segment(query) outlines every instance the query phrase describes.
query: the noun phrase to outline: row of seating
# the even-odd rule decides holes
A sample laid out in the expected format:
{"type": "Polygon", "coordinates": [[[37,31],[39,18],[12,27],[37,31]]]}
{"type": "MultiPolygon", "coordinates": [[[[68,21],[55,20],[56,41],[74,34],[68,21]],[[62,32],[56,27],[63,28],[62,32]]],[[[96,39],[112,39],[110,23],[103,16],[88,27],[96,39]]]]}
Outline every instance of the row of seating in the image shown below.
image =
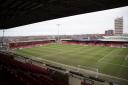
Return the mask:
{"type": "MultiPolygon", "coordinates": [[[[57,74],[57,72],[55,72],[50,69],[50,70],[46,68],[42,68],[35,65],[31,63],[25,63],[18,61],[14,60],[12,55],[0,53],[0,75],[2,74],[2,76],[0,76],[0,81],[0,85],[68,85],[68,79],[66,83],[62,78],[58,79],[60,78],[55,78],[57,74]]],[[[61,77],[63,76],[58,76],[61,77]]]]}
{"type": "Polygon", "coordinates": [[[93,85],[91,84],[90,84],[84,81],[81,81],[81,85],[93,85]]]}
{"type": "Polygon", "coordinates": [[[115,47],[120,47],[120,48],[124,47],[128,47],[128,43],[127,42],[123,42],[117,41],[118,42],[110,41],[64,41],[61,43],[66,44],[76,44],[83,45],[96,46],[102,46],[115,47]]]}
{"type": "Polygon", "coordinates": [[[9,43],[9,48],[14,49],[14,48],[18,48],[31,47],[38,45],[43,45],[55,42],[56,41],[50,40],[46,40],[48,41],[35,41],[21,42],[15,42],[9,43]]]}

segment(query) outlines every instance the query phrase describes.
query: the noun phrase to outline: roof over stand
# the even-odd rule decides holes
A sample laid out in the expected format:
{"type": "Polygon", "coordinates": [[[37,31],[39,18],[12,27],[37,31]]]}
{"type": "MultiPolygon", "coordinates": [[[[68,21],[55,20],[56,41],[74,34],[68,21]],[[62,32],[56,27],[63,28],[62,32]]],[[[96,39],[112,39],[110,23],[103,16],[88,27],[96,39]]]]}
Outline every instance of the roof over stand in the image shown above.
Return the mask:
{"type": "Polygon", "coordinates": [[[42,21],[59,18],[69,16],[85,13],[86,13],[103,10],[108,9],[109,9],[126,6],[128,5],[128,0],[0,0],[0,29],[6,29],[23,25],[25,25],[42,21]]]}

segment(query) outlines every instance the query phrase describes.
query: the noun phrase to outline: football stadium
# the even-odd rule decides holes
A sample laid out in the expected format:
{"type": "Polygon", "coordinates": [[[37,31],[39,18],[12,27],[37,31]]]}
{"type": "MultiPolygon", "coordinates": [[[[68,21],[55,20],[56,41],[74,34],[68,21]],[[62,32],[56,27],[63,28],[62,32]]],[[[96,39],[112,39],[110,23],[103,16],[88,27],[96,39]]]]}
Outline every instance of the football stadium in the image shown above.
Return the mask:
{"type": "Polygon", "coordinates": [[[0,14],[0,85],[128,85],[128,30],[127,32],[128,24],[127,26],[128,19],[127,15],[128,7],[127,8],[128,2],[127,0],[119,0],[72,0],[0,0],[0,5],[1,9],[0,14]]]}
{"type": "MultiPolygon", "coordinates": [[[[89,85],[97,84],[95,85],[101,84],[105,85],[105,83],[109,83],[111,82],[118,83],[123,85],[127,84],[128,80],[127,73],[128,75],[128,50],[127,46],[128,42],[126,41],[115,41],[93,40],[87,40],[83,41],[79,40],[72,40],[66,39],[58,40],[60,41],[53,39],[49,40],[43,40],[45,41],[37,40],[31,40],[33,41],[27,40],[28,41],[11,42],[8,47],[12,49],[11,52],[19,56],[23,56],[23,57],[32,59],[33,60],[39,62],[41,62],[47,67],[45,68],[49,67],[55,70],[63,71],[63,72],[68,74],[77,75],[78,80],[76,81],[79,82],[79,76],[78,78],[79,75],[82,79],[83,80],[86,76],[87,80],[91,78],[93,80],[89,80],[89,85]]],[[[18,60],[16,57],[16,60],[20,61],[18,57],[18,60]]],[[[32,62],[30,63],[34,63],[36,62],[32,62]]],[[[72,81],[72,80],[73,79],[69,80],[72,81]]]]}

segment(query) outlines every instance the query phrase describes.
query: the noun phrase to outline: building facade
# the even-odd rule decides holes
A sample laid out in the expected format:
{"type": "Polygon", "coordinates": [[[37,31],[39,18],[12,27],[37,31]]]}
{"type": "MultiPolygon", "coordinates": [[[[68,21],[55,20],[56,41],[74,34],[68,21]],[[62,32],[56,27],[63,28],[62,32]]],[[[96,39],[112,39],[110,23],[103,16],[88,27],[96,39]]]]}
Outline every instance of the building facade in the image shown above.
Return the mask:
{"type": "Polygon", "coordinates": [[[120,18],[116,18],[115,21],[115,35],[122,35],[123,33],[123,17],[118,17],[120,18]]]}
{"type": "Polygon", "coordinates": [[[114,30],[106,30],[105,33],[105,35],[114,35],[114,30]]]}

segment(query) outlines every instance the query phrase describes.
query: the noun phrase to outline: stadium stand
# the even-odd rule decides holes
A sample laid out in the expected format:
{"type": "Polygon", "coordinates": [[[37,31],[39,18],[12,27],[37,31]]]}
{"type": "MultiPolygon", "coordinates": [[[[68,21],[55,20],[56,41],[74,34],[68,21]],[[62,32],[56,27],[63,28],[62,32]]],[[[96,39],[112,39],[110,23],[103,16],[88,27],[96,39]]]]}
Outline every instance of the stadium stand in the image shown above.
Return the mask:
{"type": "Polygon", "coordinates": [[[9,44],[9,48],[14,49],[14,48],[18,48],[31,47],[38,45],[45,45],[50,43],[54,43],[56,41],[54,40],[38,40],[34,41],[28,41],[14,42],[10,42],[9,44]]]}
{"type": "Polygon", "coordinates": [[[112,47],[123,48],[127,48],[128,46],[128,41],[108,41],[94,40],[83,41],[79,40],[63,40],[62,43],[65,44],[76,44],[85,45],[98,46],[107,46],[112,47]]]}
{"type": "Polygon", "coordinates": [[[21,62],[14,59],[14,55],[10,55],[7,53],[1,52],[0,55],[0,76],[1,74],[0,79],[0,85],[18,85],[16,84],[21,85],[68,85],[68,78],[67,76],[62,74],[63,73],[59,73],[50,69],[44,68],[39,67],[33,64],[29,63],[26,62],[26,63],[21,62]]]}
{"type": "Polygon", "coordinates": [[[91,85],[91,84],[84,82],[86,81],[81,81],[81,85],[91,85]]]}

